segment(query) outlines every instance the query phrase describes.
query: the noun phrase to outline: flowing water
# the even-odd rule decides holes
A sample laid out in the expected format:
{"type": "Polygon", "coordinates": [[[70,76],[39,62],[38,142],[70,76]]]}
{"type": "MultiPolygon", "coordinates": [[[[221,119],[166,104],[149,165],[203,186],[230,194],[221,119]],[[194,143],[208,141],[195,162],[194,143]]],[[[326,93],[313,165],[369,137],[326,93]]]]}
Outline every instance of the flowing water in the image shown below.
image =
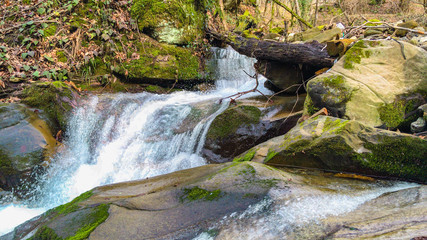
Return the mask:
{"type": "MultiPolygon", "coordinates": [[[[207,163],[200,153],[202,149],[207,131],[214,118],[228,107],[228,102],[218,100],[237,92],[252,89],[255,85],[255,80],[248,76],[255,73],[253,67],[254,59],[245,57],[229,49],[213,49],[213,58],[211,62],[216,80],[216,89],[205,93],[183,91],[165,95],[147,93],[129,94],[106,94],[82,100],[70,119],[63,148],[52,159],[48,172],[41,177],[29,200],[23,202],[0,206],[0,235],[7,233],[19,224],[51,208],[69,201],[80,194],[97,186],[123,181],[146,178],[179,170],[203,165],[207,163]]],[[[252,207],[240,215],[229,215],[217,227],[226,238],[235,238],[241,232],[256,239],[263,236],[274,238],[274,230],[279,228],[282,232],[294,225],[305,216],[310,222],[325,215],[349,211],[365,201],[385,192],[406,187],[401,185],[387,188],[372,188],[356,197],[348,195],[332,195],[319,198],[307,198],[288,202],[280,200],[280,193],[271,194],[271,198],[267,199],[252,207]],[[241,230],[248,225],[268,225],[266,227],[241,230]],[[314,205],[315,209],[306,208],[314,205]]],[[[262,86],[265,79],[261,78],[259,90],[268,93],[262,86]]],[[[202,234],[198,238],[211,238],[202,234]]],[[[257,95],[253,93],[244,97],[257,95]]]]}
{"type": "MultiPolygon", "coordinates": [[[[74,111],[68,125],[67,136],[62,149],[51,161],[51,165],[47,173],[41,177],[30,199],[24,202],[0,206],[0,235],[5,234],[18,224],[51,208],[69,201],[83,192],[100,185],[145,178],[203,165],[207,163],[200,153],[210,124],[216,116],[227,108],[229,102],[218,100],[237,92],[252,89],[255,85],[255,79],[248,77],[256,72],[252,67],[255,60],[241,55],[230,48],[224,49],[212,49],[213,56],[211,62],[214,76],[217,80],[216,89],[206,93],[185,91],[162,95],[148,93],[128,94],[108,94],[92,97],[79,103],[79,107],[74,111]],[[15,221],[9,221],[12,216],[15,221]]],[[[259,90],[268,93],[262,86],[265,79],[261,78],[259,90]]],[[[255,92],[244,96],[255,96],[255,92]]]]}

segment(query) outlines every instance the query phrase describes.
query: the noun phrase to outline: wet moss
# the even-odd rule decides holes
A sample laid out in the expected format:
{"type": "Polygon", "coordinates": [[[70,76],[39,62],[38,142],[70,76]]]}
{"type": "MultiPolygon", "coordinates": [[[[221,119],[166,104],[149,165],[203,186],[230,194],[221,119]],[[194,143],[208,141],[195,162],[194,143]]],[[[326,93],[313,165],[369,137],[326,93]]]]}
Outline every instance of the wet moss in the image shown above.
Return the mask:
{"type": "Polygon", "coordinates": [[[88,199],[89,198],[93,195],[93,192],[92,191],[88,191],[84,193],[83,193],[77,197],[72,200],[72,201],[65,204],[59,206],[53,209],[49,210],[49,212],[54,212],[58,214],[67,214],[75,211],[79,209],[80,207],[77,205],[81,202],[88,199]]]}
{"type": "Polygon", "coordinates": [[[229,108],[217,117],[212,123],[207,135],[207,138],[214,139],[223,138],[228,136],[236,131],[240,126],[245,125],[255,124],[259,122],[261,115],[261,111],[257,107],[251,106],[239,106],[237,107],[229,108]]]}
{"type": "Polygon", "coordinates": [[[191,202],[194,201],[203,199],[203,200],[207,201],[211,201],[219,199],[222,195],[222,191],[218,189],[213,191],[209,191],[196,186],[197,187],[189,188],[183,188],[184,196],[181,197],[181,200],[187,200],[191,202]]]}
{"type": "Polygon", "coordinates": [[[251,161],[255,155],[256,151],[256,149],[254,148],[252,149],[250,149],[245,155],[241,157],[237,157],[233,159],[233,162],[240,162],[251,161]]]}
{"type": "Polygon", "coordinates": [[[70,87],[64,83],[60,81],[56,81],[51,83],[41,84],[34,84],[24,90],[22,102],[30,106],[43,110],[46,114],[50,121],[53,129],[57,131],[61,129],[65,129],[67,122],[67,116],[72,107],[69,103],[60,100],[59,97],[65,97],[69,99],[73,99],[72,95],[72,91],[70,87]]]}
{"type": "MultiPolygon", "coordinates": [[[[77,218],[76,222],[71,222],[70,225],[77,224],[81,226],[74,232],[70,233],[67,237],[63,238],[58,235],[53,229],[49,227],[49,223],[40,227],[31,239],[34,240],[52,240],[50,239],[59,240],[65,239],[68,240],[78,240],[87,239],[92,231],[107,219],[109,215],[108,211],[110,206],[107,204],[100,204],[99,206],[93,207],[89,213],[85,215],[81,215],[76,217],[77,218]]],[[[69,226],[63,226],[62,231],[69,226]]],[[[66,214],[70,212],[64,212],[61,214],[66,214]]]]}
{"type": "Polygon", "coordinates": [[[33,237],[32,237],[28,240],[61,240],[64,238],[59,237],[55,232],[54,230],[46,226],[43,226],[37,230],[33,237]]]}
{"type": "Polygon", "coordinates": [[[205,77],[201,71],[202,65],[198,57],[194,53],[192,49],[184,48],[165,44],[161,44],[154,42],[146,41],[138,45],[139,53],[140,58],[121,65],[116,71],[120,74],[132,79],[158,79],[183,80],[204,79],[205,77]]]}
{"type": "Polygon", "coordinates": [[[369,149],[372,153],[363,153],[355,158],[364,166],[384,174],[391,176],[396,176],[402,178],[416,180],[423,182],[427,182],[427,163],[426,159],[427,153],[427,141],[421,139],[416,137],[402,137],[384,136],[379,139],[378,143],[374,143],[368,142],[364,144],[365,148],[369,149]]]}
{"type": "Polygon", "coordinates": [[[374,46],[379,43],[377,43],[374,41],[367,41],[361,40],[357,42],[346,52],[344,60],[344,68],[347,69],[352,69],[354,68],[354,64],[360,64],[362,58],[368,58],[371,56],[372,52],[366,49],[370,46],[374,46]]]}

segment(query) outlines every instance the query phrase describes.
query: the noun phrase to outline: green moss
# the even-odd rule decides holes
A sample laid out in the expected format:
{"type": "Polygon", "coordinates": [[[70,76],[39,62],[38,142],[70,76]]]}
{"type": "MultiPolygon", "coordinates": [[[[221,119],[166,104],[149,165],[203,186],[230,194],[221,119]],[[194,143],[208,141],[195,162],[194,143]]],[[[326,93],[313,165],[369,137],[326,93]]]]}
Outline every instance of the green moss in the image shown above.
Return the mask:
{"type": "Polygon", "coordinates": [[[229,108],[217,117],[212,123],[207,135],[207,138],[215,139],[219,138],[223,138],[228,136],[236,131],[240,126],[254,124],[258,123],[261,116],[261,111],[257,107],[251,106],[239,106],[237,107],[229,108]]]}
{"type": "Polygon", "coordinates": [[[109,211],[109,205],[105,204],[99,204],[101,205],[97,206],[94,210],[85,220],[88,224],[86,224],[81,228],[79,229],[75,235],[67,238],[67,240],[78,240],[87,239],[89,236],[91,232],[92,232],[102,223],[108,218],[109,214],[108,209],[109,211]]]}
{"type": "MultiPolygon", "coordinates": [[[[108,211],[110,206],[107,204],[101,204],[91,209],[90,214],[82,215],[75,217],[79,220],[75,223],[80,225],[81,227],[74,233],[72,235],[65,238],[67,240],[78,240],[87,239],[92,231],[107,219],[109,215],[108,211]]],[[[50,224],[49,223],[39,228],[33,237],[29,239],[36,240],[60,240],[64,239],[59,236],[54,230],[47,226],[50,224]]],[[[64,212],[61,214],[66,214],[70,212],[64,212]]],[[[74,221],[69,224],[74,224],[74,221]]],[[[64,228],[67,226],[63,226],[64,228]]]]}
{"type": "Polygon", "coordinates": [[[366,26],[377,26],[382,25],[381,21],[377,19],[369,19],[368,21],[363,24],[366,26]]]}
{"type": "Polygon", "coordinates": [[[239,170],[235,175],[242,175],[248,178],[252,178],[255,174],[256,172],[255,168],[251,165],[250,164],[247,164],[243,165],[239,165],[243,168],[239,170]]]}
{"type": "Polygon", "coordinates": [[[245,38],[252,39],[259,39],[258,36],[257,36],[254,34],[249,30],[245,30],[242,32],[242,36],[245,38]]]}
{"type": "Polygon", "coordinates": [[[55,35],[57,30],[57,24],[49,24],[47,28],[44,29],[44,35],[45,37],[49,37],[55,35]]]}
{"type": "Polygon", "coordinates": [[[115,71],[124,76],[127,71],[127,77],[135,79],[157,79],[182,80],[203,79],[204,77],[199,71],[202,67],[199,58],[197,57],[192,49],[179,47],[160,43],[146,41],[138,45],[140,58],[138,60],[134,60],[128,63],[124,63],[115,71]]]}
{"type": "Polygon", "coordinates": [[[77,205],[81,202],[88,199],[89,198],[93,195],[93,192],[92,191],[88,191],[84,193],[83,193],[77,197],[72,200],[72,201],[65,204],[59,206],[53,209],[49,210],[51,212],[55,212],[58,214],[67,214],[75,211],[79,209],[80,207],[77,205]]]}
{"type": "Polygon", "coordinates": [[[30,238],[30,240],[61,240],[64,238],[59,237],[55,232],[54,230],[46,226],[43,226],[37,230],[33,237],[30,238]]]}
{"type": "Polygon", "coordinates": [[[46,114],[53,126],[52,126],[54,130],[59,131],[59,129],[66,129],[66,124],[67,114],[73,108],[70,104],[60,100],[59,97],[66,97],[69,99],[73,99],[72,95],[72,91],[70,87],[64,83],[60,81],[56,81],[51,83],[34,84],[24,90],[22,102],[32,107],[38,108],[43,110],[46,114]]]}
{"type": "Polygon", "coordinates": [[[56,55],[57,57],[59,62],[61,62],[66,63],[68,60],[63,51],[58,51],[57,53],[56,51],[56,55]]]}
{"type": "Polygon", "coordinates": [[[340,119],[332,120],[332,118],[326,118],[324,124],[323,128],[323,132],[328,132],[338,134],[342,132],[346,127],[348,122],[349,122],[348,120],[344,120],[340,119]]]}
{"type": "Polygon", "coordinates": [[[9,156],[6,152],[1,149],[0,150],[0,173],[2,173],[2,175],[7,175],[16,174],[17,172],[13,167],[12,162],[9,156]]]}
{"type": "Polygon", "coordinates": [[[374,41],[367,41],[361,40],[357,42],[346,52],[344,60],[344,68],[347,69],[352,69],[354,68],[354,64],[360,64],[362,58],[368,58],[371,56],[371,52],[368,50],[366,50],[367,47],[375,44],[374,41]],[[366,46],[365,42],[368,42],[368,46],[366,46]]]}
{"type": "Polygon", "coordinates": [[[252,149],[250,149],[245,155],[241,157],[237,157],[233,159],[233,162],[240,162],[251,161],[255,155],[256,151],[256,149],[254,148],[252,149]]]}
{"type": "Polygon", "coordinates": [[[409,179],[417,180],[425,183],[427,180],[427,163],[426,159],[427,153],[427,141],[421,139],[416,137],[400,137],[385,136],[380,139],[378,144],[370,143],[365,143],[364,147],[370,150],[372,153],[364,153],[358,156],[357,159],[364,166],[379,172],[392,176],[396,176],[409,179]]]}
{"type": "Polygon", "coordinates": [[[281,35],[284,33],[284,29],[280,27],[275,27],[270,29],[270,33],[273,33],[281,35]]]}
{"type": "Polygon", "coordinates": [[[405,119],[405,108],[402,102],[398,101],[390,104],[384,104],[378,108],[378,112],[380,116],[381,121],[389,128],[395,128],[399,126],[405,119]]]}
{"type": "Polygon", "coordinates": [[[267,163],[269,161],[279,153],[271,149],[269,149],[267,155],[264,160],[264,163],[267,163]]]}
{"type": "Polygon", "coordinates": [[[211,201],[219,199],[221,196],[222,195],[221,190],[218,189],[213,191],[209,191],[198,187],[197,185],[196,187],[190,188],[185,188],[183,189],[184,195],[181,199],[184,200],[194,201],[202,199],[206,201],[211,201]]]}
{"type": "Polygon", "coordinates": [[[310,116],[314,114],[320,110],[320,108],[316,107],[311,99],[309,95],[307,95],[307,96],[304,103],[304,114],[302,115],[306,115],[310,116]]]}
{"type": "Polygon", "coordinates": [[[202,9],[204,9],[205,1],[184,0],[178,1],[148,0],[135,0],[131,9],[131,14],[134,19],[138,19],[138,25],[141,30],[148,32],[155,30],[154,37],[167,42],[184,44],[192,42],[203,35],[205,15],[203,13],[202,9]]]}

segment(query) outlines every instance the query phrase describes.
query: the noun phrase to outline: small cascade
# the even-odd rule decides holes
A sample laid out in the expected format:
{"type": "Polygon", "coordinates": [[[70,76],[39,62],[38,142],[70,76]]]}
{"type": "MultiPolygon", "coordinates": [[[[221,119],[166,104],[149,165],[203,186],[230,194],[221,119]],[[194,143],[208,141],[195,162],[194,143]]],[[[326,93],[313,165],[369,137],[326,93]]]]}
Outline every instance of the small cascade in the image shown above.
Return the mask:
{"type": "MultiPolygon", "coordinates": [[[[19,212],[25,212],[25,218],[13,223],[0,224],[0,235],[6,233],[18,224],[51,208],[67,202],[80,194],[97,186],[124,181],[146,178],[206,164],[206,160],[200,155],[209,126],[216,116],[228,108],[228,101],[224,101],[220,104],[218,100],[240,91],[246,91],[254,88],[256,82],[242,70],[254,75],[253,64],[255,60],[239,54],[231,48],[223,49],[213,48],[212,70],[218,80],[216,89],[207,93],[183,91],[165,95],[147,93],[129,94],[109,94],[94,96],[80,103],[71,116],[63,146],[53,159],[46,174],[41,176],[30,199],[20,204],[0,205],[0,219],[5,219],[19,212]]],[[[268,93],[262,86],[265,79],[261,78],[259,90],[268,93]]],[[[243,96],[248,97],[257,95],[257,92],[243,96]]]]}

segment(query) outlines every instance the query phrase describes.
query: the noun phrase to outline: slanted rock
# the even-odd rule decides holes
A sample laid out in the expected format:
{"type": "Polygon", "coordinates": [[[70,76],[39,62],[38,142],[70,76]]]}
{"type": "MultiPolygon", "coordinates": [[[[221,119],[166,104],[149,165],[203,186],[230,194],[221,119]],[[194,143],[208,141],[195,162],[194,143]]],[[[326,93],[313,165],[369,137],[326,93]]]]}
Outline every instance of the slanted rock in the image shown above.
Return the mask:
{"type": "Polygon", "coordinates": [[[427,234],[427,186],[421,186],[419,187],[411,188],[385,194],[362,205],[356,210],[341,217],[330,217],[322,221],[329,231],[322,236],[331,239],[377,239],[382,237],[385,239],[423,239],[427,234]]]}
{"type": "Polygon", "coordinates": [[[46,122],[38,118],[37,114],[31,111],[22,105],[14,104],[0,104],[0,189],[2,188],[9,191],[13,189],[19,192],[20,190],[15,188],[22,186],[22,184],[31,182],[33,175],[37,169],[42,164],[45,159],[45,155],[52,152],[56,146],[56,142],[46,122]]]}
{"type": "Polygon", "coordinates": [[[147,239],[151,238],[162,239],[186,239],[193,238],[202,231],[208,229],[210,223],[218,221],[228,214],[245,210],[248,206],[262,200],[271,188],[286,189],[301,183],[301,178],[296,175],[276,170],[258,163],[228,163],[219,165],[208,165],[192,169],[180,171],[146,180],[134,181],[99,187],[83,194],[69,203],[58,207],[17,227],[14,231],[3,237],[7,239],[20,239],[34,235],[35,239],[42,236],[60,237],[65,238],[77,236],[89,237],[89,239],[147,239]]]}
{"type": "Polygon", "coordinates": [[[306,100],[305,115],[311,115],[321,108],[326,107],[333,116],[360,121],[369,126],[393,128],[406,128],[409,132],[409,124],[417,119],[410,114],[424,103],[427,96],[427,51],[407,43],[384,40],[380,41],[371,41],[361,40],[348,50],[346,54],[327,72],[309,81],[307,86],[308,96],[306,100]]]}
{"type": "Polygon", "coordinates": [[[346,120],[324,116],[320,116],[313,119],[309,119],[295,127],[286,134],[272,139],[255,147],[241,156],[251,155],[250,160],[281,166],[297,166],[349,172],[388,177],[394,177],[422,182],[426,182],[427,160],[427,140],[407,134],[402,134],[390,131],[372,128],[354,120],[346,120]]]}

